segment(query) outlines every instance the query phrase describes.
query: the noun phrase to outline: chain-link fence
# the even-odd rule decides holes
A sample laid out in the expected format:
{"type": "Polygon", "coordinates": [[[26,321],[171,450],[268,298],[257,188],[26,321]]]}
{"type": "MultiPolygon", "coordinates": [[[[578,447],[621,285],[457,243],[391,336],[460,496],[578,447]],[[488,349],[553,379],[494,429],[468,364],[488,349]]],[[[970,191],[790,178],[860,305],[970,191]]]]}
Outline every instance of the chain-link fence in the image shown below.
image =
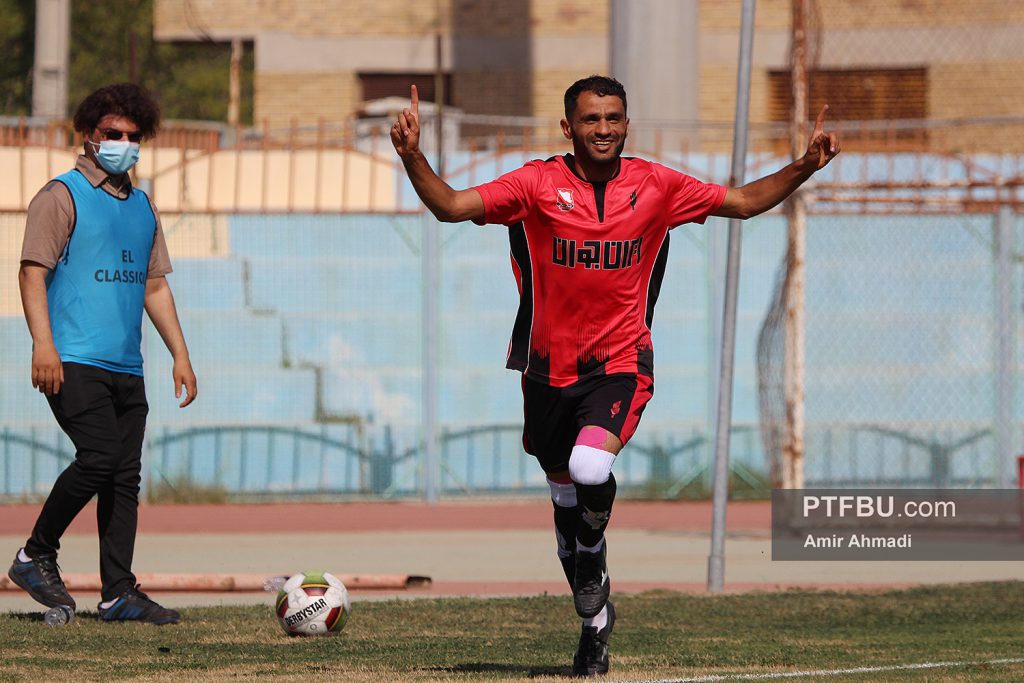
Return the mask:
{"type": "MultiPolygon", "coordinates": [[[[441,289],[424,293],[421,251],[424,215],[163,215],[176,270],[168,276],[199,380],[200,398],[190,408],[178,409],[171,385],[170,357],[148,322],[144,331],[147,388],[151,407],[145,457],[148,488],[196,494],[211,487],[238,496],[414,496],[424,493],[423,318],[425,295],[439,300],[438,417],[440,432],[440,491],[446,495],[509,493],[544,487],[543,472],[521,447],[522,405],[518,374],[502,368],[519,298],[509,262],[507,230],[500,226],[446,225],[441,228],[441,289]]],[[[640,432],[616,468],[623,487],[644,495],[698,495],[705,489],[715,344],[708,315],[722,268],[713,254],[720,226],[686,226],[674,232],[669,266],[655,326],[658,388],[640,432]]],[[[0,495],[9,498],[44,495],[74,450],[57,428],[42,397],[29,386],[31,339],[14,299],[0,320],[3,423],[0,433],[0,495]]],[[[753,367],[749,363],[741,379],[746,389],[736,428],[734,455],[741,490],[763,489],[763,457],[755,426],[753,367]]],[[[750,225],[748,234],[764,243],[766,255],[752,257],[749,266],[762,280],[744,301],[745,354],[750,357],[766,291],[779,251],[779,229],[750,225]]],[[[25,214],[3,214],[7,271],[14,278],[25,214]]],[[[511,167],[522,162],[517,154],[501,162],[511,167]]]]}
{"type": "MultiPolygon", "coordinates": [[[[440,289],[425,292],[422,241],[427,219],[390,148],[384,119],[361,119],[338,124],[299,122],[290,130],[174,126],[175,133],[143,153],[139,179],[160,205],[176,271],[169,277],[200,381],[200,400],[186,411],[177,409],[170,386],[169,361],[157,334],[146,327],[147,385],[152,406],[147,456],[148,486],[210,486],[237,495],[421,496],[424,485],[424,400],[437,404],[441,491],[445,496],[542,488],[542,473],[520,448],[521,397],[517,374],[502,370],[517,302],[506,233],[500,226],[441,226],[440,289]],[[438,355],[423,359],[426,298],[438,300],[438,355]],[[424,397],[425,362],[438,371],[436,392],[424,397]]],[[[748,178],[763,176],[788,163],[794,68],[786,61],[793,7],[802,4],[807,23],[807,100],[811,116],[829,102],[829,124],[842,137],[844,152],[807,185],[803,464],[807,484],[1005,485],[1008,458],[1021,449],[1021,402],[1018,398],[1022,179],[1024,175],[1024,17],[1014,3],[913,3],[788,0],[759,3],[748,178]]],[[[718,310],[724,278],[724,220],[676,229],[654,327],[658,388],[637,435],[615,468],[624,487],[650,495],[696,495],[706,491],[720,340],[718,310]]],[[[28,379],[31,345],[18,300],[16,277],[26,203],[47,178],[74,163],[65,128],[47,126],[45,135],[24,135],[25,122],[1,122],[0,160],[19,175],[0,193],[0,349],[0,497],[43,495],[73,452],[28,379]]],[[[789,293],[775,286],[786,282],[788,219],[780,210],[744,224],[731,462],[735,491],[762,491],[782,460],[789,424],[785,351],[791,339],[789,293]]],[[[699,121],[632,120],[630,153],[657,160],[707,181],[727,182],[735,56],[719,48],[738,34],[738,1],[700,3],[699,121]]],[[[568,151],[555,120],[462,115],[445,119],[446,178],[457,188],[484,182],[527,161],[568,151]]],[[[425,144],[433,160],[433,121],[425,115],[425,144]]]]}
{"type": "MultiPolygon", "coordinates": [[[[807,486],[967,486],[1011,484],[1011,458],[1020,448],[1021,407],[1016,396],[1018,390],[1021,287],[1019,240],[1023,223],[1009,211],[993,214],[929,216],[895,215],[878,216],[816,215],[808,220],[805,305],[806,333],[806,443],[805,476],[807,486]]],[[[770,452],[778,453],[784,422],[782,388],[785,301],[778,300],[763,330],[761,356],[763,391],[776,391],[763,412],[770,452]]]]}
{"type": "MultiPolygon", "coordinates": [[[[171,390],[169,357],[153,329],[146,327],[147,386],[152,405],[146,467],[149,486],[216,487],[236,495],[420,495],[423,490],[423,277],[420,250],[425,218],[419,215],[167,215],[163,216],[176,267],[169,277],[200,381],[201,399],[189,409],[178,410],[171,390]]],[[[996,416],[1009,414],[1020,423],[1013,382],[1019,325],[1019,219],[1002,214],[938,215],[863,215],[813,212],[808,221],[807,282],[807,482],[817,484],[871,483],[990,484],[999,480],[996,443],[1017,443],[1019,428],[1007,433],[996,416]]],[[[438,415],[441,433],[441,491],[445,496],[520,491],[544,486],[541,472],[520,446],[521,400],[517,374],[503,370],[509,333],[518,301],[503,227],[442,226],[440,308],[438,415]]],[[[718,300],[723,279],[723,226],[715,221],[676,229],[654,329],[658,389],[636,437],[616,467],[623,486],[647,495],[697,495],[705,490],[716,389],[718,300]]],[[[28,377],[31,346],[14,285],[24,214],[4,214],[5,315],[0,317],[3,423],[0,438],[0,493],[10,498],[43,494],[73,453],[28,377]]],[[[736,490],[764,490],[768,468],[759,433],[757,341],[785,250],[786,220],[776,213],[745,223],[732,455],[736,490]]]]}
{"type": "Polygon", "coordinates": [[[920,6],[872,0],[858,3],[793,0],[788,7],[793,49],[788,67],[768,71],[769,119],[792,121],[792,103],[805,96],[811,117],[827,102],[846,151],[809,193],[811,212],[803,234],[792,220],[788,238],[807,249],[790,248],[781,266],[774,300],[762,329],[759,347],[762,430],[774,482],[787,485],[853,485],[1008,486],[1014,483],[1014,458],[1020,450],[1021,414],[1015,397],[1020,345],[1019,219],[1024,171],[1020,54],[1024,54],[1024,17],[1015,5],[985,2],[985,9],[940,1],[924,16],[920,6]]]}

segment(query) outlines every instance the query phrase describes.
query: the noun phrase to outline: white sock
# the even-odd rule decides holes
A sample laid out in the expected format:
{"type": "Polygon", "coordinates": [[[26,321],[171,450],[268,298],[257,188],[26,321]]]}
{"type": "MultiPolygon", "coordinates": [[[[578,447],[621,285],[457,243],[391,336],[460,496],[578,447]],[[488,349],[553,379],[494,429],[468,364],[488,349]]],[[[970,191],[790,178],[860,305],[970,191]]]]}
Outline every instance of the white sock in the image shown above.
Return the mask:
{"type": "Polygon", "coordinates": [[[26,553],[24,548],[21,548],[18,553],[18,557],[17,558],[19,562],[28,562],[32,560],[26,553]]]}
{"type": "Polygon", "coordinates": [[[596,616],[582,620],[585,627],[596,627],[599,631],[607,625],[608,617],[608,608],[606,604],[605,606],[596,616]]]}
{"type": "Polygon", "coordinates": [[[108,601],[100,603],[100,607],[104,609],[107,609],[114,605],[113,604],[117,602],[117,598],[114,599],[109,601],[108,601]]]}
{"type": "Polygon", "coordinates": [[[596,553],[600,551],[604,544],[605,540],[603,537],[601,539],[595,546],[591,547],[586,546],[580,543],[577,538],[576,546],[577,552],[581,552],[596,553]]]}

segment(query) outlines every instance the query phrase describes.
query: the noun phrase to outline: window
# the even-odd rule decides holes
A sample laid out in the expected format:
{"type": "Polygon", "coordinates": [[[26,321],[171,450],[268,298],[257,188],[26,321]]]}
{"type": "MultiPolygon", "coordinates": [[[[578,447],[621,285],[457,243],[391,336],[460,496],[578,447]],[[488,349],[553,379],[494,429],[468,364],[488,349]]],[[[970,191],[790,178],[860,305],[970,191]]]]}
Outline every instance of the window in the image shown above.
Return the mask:
{"type": "MultiPolygon", "coordinates": [[[[885,122],[903,120],[924,119],[928,117],[928,76],[926,68],[895,68],[891,69],[821,69],[808,71],[808,110],[811,118],[815,117],[825,103],[830,105],[829,120],[848,122],[885,122]]],[[[862,142],[873,148],[884,147],[895,142],[922,141],[927,132],[920,129],[903,129],[895,126],[873,125],[860,128],[853,124],[844,134],[844,141],[862,142]]],[[[792,99],[790,71],[771,71],[769,75],[769,116],[772,121],[788,121],[792,99]]]]}
{"type": "MultiPolygon", "coordinates": [[[[433,73],[360,73],[358,77],[360,82],[363,102],[390,97],[409,98],[410,85],[416,84],[421,101],[435,102],[435,78],[433,73]]],[[[450,107],[453,103],[453,95],[451,74],[443,74],[444,104],[450,107]]]]}

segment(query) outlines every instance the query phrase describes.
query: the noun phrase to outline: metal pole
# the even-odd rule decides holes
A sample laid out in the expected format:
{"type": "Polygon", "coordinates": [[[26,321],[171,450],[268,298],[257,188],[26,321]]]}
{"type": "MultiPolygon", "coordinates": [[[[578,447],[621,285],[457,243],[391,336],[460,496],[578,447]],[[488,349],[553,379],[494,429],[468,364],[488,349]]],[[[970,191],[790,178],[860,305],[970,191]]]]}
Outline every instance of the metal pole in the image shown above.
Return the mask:
{"type": "Polygon", "coordinates": [[[708,286],[707,307],[708,324],[706,361],[708,365],[707,403],[709,407],[706,419],[706,429],[709,436],[707,458],[704,464],[706,468],[703,477],[703,482],[710,490],[713,486],[714,469],[712,464],[714,451],[713,440],[716,427],[717,411],[712,411],[711,406],[716,406],[720,392],[720,381],[721,377],[720,356],[722,347],[721,328],[720,322],[722,318],[723,292],[725,284],[725,267],[727,248],[726,235],[722,235],[716,224],[709,227],[706,249],[707,277],[708,286]]]}
{"type": "Polygon", "coordinates": [[[423,477],[425,502],[431,504],[438,503],[439,473],[438,386],[438,324],[439,311],[438,300],[440,284],[438,257],[439,235],[439,224],[428,211],[423,216],[423,236],[421,257],[422,269],[422,323],[423,343],[422,408],[424,443],[423,477]]]}
{"type": "Polygon", "coordinates": [[[67,98],[70,48],[70,24],[71,0],[36,0],[36,17],[32,99],[32,116],[61,119],[67,116],[67,98]]]}
{"type": "Polygon", "coordinates": [[[227,123],[234,128],[240,124],[241,80],[242,74],[242,61],[244,49],[242,38],[236,37],[231,40],[231,53],[229,67],[229,95],[227,117],[227,123]]]}
{"type": "Polygon", "coordinates": [[[1015,352],[1014,346],[1015,314],[1012,298],[1013,211],[1009,205],[1005,204],[998,209],[994,225],[995,268],[994,277],[994,370],[996,387],[995,406],[995,429],[996,465],[998,469],[998,487],[1005,489],[1013,487],[1013,427],[1015,378],[1013,373],[1015,352]]]}
{"type": "MultiPolygon", "coordinates": [[[[783,446],[783,488],[802,489],[804,485],[804,450],[805,306],[806,205],[802,189],[798,189],[785,203],[788,221],[787,250],[788,270],[785,295],[786,309],[786,324],[784,368],[784,382],[786,421],[785,440],[783,446]]],[[[807,59],[806,0],[792,0],[792,31],[791,80],[793,104],[791,114],[791,149],[795,159],[802,154],[807,141],[808,97],[807,59]]]]}
{"type": "Polygon", "coordinates": [[[435,39],[435,50],[434,97],[436,109],[437,161],[437,172],[439,176],[444,177],[444,104],[445,96],[443,62],[443,30],[441,22],[441,13],[440,2],[437,6],[438,27],[435,39]]]}
{"type": "MultiPolygon", "coordinates": [[[[424,441],[423,479],[424,483],[424,499],[427,504],[436,504],[439,499],[440,469],[439,418],[438,414],[439,398],[438,384],[439,370],[439,338],[440,252],[439,224],[429,213],[425,211],[421,259],[422,267],[422,311],[423,355],[422,409],[424,441]]],[[[442,60],[442,33],[440,3],[436,5],[437,17],[437,30],[435,44],[435,98],[436,111],[437,173],[443,180],[444,172],[442,103],[443,93],[442,60]]]]}
{"type": "MultiPolygon", "coordinates": [[[[716,420],[711,551],[708,561],[708,591],[721,592],[724,586],[724,557],[726,510],[728,494],[729,452],[735,342],[737,294],[741,243],[741,225],[739,220],[730,218],[727,254],[726,279],[723,306],[719,391],[716,420]]],[[[736,187],[744,182],[747,147],[755,0],[743,0],[741,25],[734,137],[730,185],[736,187]]]]}

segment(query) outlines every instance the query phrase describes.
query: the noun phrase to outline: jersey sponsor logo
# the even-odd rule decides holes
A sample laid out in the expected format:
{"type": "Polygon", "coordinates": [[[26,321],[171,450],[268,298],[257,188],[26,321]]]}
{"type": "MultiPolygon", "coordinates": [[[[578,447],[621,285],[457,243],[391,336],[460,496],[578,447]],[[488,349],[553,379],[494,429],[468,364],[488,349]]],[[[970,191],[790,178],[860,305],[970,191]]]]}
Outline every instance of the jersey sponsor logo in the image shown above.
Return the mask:
{"type": "Polygon", "coordinates": [[[611,407],[610,412],[610,416],[613,420],[620,411],[621,407],[621,400],[617,400],[611,407]]]}
{"type": "Polygon", "coordinates": [[[556,188],[556,205],[560,210],[568,212],[574,208],[574,201],[571,189],[563,188],[556,188]]]}
{"type": "Polygon", "coordinates": [[[553,264],[571,268],[581,266],[586,269],[613,270],[639,265],[641,258],[642,237],[631,240],[584,240],[580,242],[554,236],[552,258],[553,264]]]}

